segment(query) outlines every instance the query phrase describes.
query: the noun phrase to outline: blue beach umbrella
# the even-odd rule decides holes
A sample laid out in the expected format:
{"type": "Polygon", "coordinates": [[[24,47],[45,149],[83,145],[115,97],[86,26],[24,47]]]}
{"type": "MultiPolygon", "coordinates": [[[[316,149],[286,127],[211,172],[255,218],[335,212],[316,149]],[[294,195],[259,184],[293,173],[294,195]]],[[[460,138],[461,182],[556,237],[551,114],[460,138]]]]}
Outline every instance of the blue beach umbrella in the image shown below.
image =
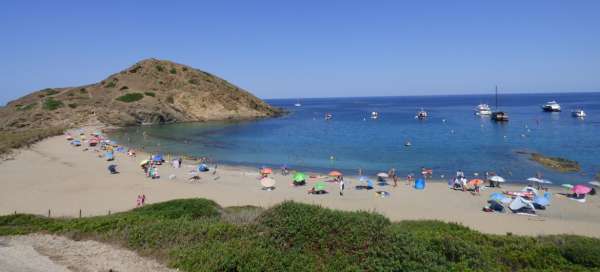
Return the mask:
{"type": "Polygon", "coordinates": [[[550,200],[546,197],[542,196],[536,196],[533,201],[533,203],[535,203],[541,206],[546,206],[550,204],[550,200]]]}
{"type": "Polygon", "coordinates": [[[495,193],[490,194],[490,200],[494,200],[503,203],[510,203],[512,199],[499,192],[495,192],[495,193]]]}

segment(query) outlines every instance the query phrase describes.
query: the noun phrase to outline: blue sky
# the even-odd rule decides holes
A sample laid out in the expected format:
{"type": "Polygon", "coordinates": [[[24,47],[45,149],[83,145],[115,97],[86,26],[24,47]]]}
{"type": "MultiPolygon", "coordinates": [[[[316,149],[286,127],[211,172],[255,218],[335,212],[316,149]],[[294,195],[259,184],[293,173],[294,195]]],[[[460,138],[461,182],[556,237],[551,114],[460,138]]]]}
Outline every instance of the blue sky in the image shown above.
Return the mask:
{"type": "Polygon", "coordinates": [[[183,1],[0,1],[0,104],[41,88],[72,86],[96,82],[145,58],[169,59],[214,73],[264,98],[489,93],[497,83],[504,92],[563,92],[600,90],[600,0],[559,1],[546,0],[484,1],[183,1]]]}

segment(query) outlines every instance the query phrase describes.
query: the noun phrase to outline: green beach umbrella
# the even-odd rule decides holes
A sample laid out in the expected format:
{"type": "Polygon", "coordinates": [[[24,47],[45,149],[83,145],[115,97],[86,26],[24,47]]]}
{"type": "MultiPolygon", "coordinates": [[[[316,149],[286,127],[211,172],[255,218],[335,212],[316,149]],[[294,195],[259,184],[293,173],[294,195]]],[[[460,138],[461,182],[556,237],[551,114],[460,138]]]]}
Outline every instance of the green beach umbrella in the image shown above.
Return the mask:
{"type": "Polygon", "coordinates": [[[326,184],[324,182],[320,181],[316,183],[315,182],[314,189],[318,191],[323,190],[325,190],[326,186],[326,184]]]}
{"type": "Polygon", "coordinates": [[[293,177],[293,180],[298,182],[306,180],[306,175],[304,173],[300,172],[296,172],[293,177]]]}

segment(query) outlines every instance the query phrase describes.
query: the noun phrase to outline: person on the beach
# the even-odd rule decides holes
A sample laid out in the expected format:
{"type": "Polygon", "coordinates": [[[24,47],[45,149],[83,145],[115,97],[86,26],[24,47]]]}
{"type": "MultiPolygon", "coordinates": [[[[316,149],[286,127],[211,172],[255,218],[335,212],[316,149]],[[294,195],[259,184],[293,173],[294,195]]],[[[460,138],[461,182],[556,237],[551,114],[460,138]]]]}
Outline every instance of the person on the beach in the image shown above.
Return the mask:
{"type": "Polygon", "coordinates": [[[136,206],[139,207],[141,206],[142,200],[141,195],[138,195],[137,198],[136,202],[136,206]]]}
{"type": "Polygon", "coordinates": [[[363,174],[362,168],[358,168],[358,175],[359,177],[364,175],[363,174]]]}
{"type": "Polygon", "coordinates": [[[412,173],[408,175],[407,176],[407,184],[408,186],[412,186],[413,180],[413,175],[412,173]]]}
{"type": "Polygon", "coordinates": [[[456,177],[459,178],[463,178],[465,176],[463,171],[459,169],[456,173],[456,177]]]}
{"type": "Polygon", "coordinates": [[[142,206],[146,204],[145,203],[146,198],[145,194],[142,194],[141,200],[141,204],[142,206]]]}
{"type": "Polygon", "coordinates": [[[345,188],[345,183],[343,177],[340,177],[339,183],[340,193],[339,191],[340,196],[343,196],[343,192],[345,188]]]}
{"type": "Polygon", "coordinates": [[[392,186],[397,187],[397,179],[396,170],[395,168],[391,168],[388,172],[388,176],[393,180],[394,184],[394,185],[392,186]]]}

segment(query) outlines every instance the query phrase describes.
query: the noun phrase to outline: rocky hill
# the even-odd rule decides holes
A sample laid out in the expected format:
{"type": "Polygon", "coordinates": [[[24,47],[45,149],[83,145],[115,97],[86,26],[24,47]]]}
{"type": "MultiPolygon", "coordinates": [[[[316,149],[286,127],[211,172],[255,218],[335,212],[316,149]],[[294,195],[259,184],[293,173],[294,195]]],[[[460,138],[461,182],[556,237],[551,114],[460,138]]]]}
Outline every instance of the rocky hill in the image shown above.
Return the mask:
{"type": "Polygon", "coordinates": [[[86,124],[92,120],[115,126],[218,120],[236,120],[272,117],[281,114],[281,110],[274,108],[248,92],[218,77],[191,67],[164,60],[148,59],[139,62],[127,69],[112,75],[99,83],[77,87],[59,88],[50,88],[38,91],[8,103],[5,107],[0,108],[0,130],[8,130],[51,127],[69,127],[86,124]]]}

